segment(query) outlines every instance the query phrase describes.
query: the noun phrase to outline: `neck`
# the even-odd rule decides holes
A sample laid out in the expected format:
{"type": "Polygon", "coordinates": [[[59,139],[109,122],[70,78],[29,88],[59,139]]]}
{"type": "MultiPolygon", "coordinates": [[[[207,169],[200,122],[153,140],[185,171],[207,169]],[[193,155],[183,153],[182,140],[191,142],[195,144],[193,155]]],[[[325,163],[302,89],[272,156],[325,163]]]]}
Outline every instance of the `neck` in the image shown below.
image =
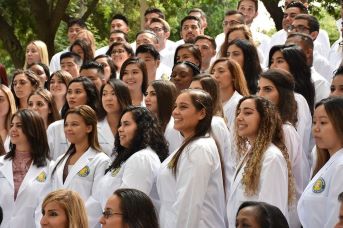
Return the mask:
{"type": "Polygon", "coordinates": [[[184,140],[186,140],[190,138],[194,135],[194,131],[182,131],[181,133],[184,138],[184,140]]]}
{"type": "Polygon", "coordinates": [[[130,91],[131,98],[132,100],[132,104],[135,105],[140,105],[142,100],[143,100],[143,95],[141,91],[130,91]]]}
{"type": "Polygon", "coordinates": [[[16,144],[16,146],[15,151],[19,153],[29,153],[31,152],[31,148],[29,144],[27,143],[19,143],[21,144],[16,144]]]}
{"type": "Polygon", "coordinates": [[[231,87],[223,89],[222,89],[220,94],[222,103],[223,103],[229,100],[233,95],[235,91],[234,90],[232,86],[231,87]]]}
{"type": "Polygon", "coordinates": [[[112,114],[108,114],[106,117],[110,127],[113,134],[114,136],[116,133],[118,124],[119,124],[120,113],[110,113],[112,114]]]}
{"type": "Polygon", "coordinates": [[[63,96],[55,96],[52,98],[54,98],[57,108],[58,111],[62,109],[62,108],[65,103],[65,97],[63,96]]]}
{"type": "Polygon", "coordinates": [[[88,149],[90,145],[89,146],[88,140],[83,140],[85,141],[77,144],[75,144],[75,153],[78,154],[82,154],[88,149]]]}
{"type": "Polygon", "coordinates": [[[331,158],[336,152],[337,152],[341,149],[343,148],[343,145],[339,145],[334,148],[328,149],[328,151],[330,155],[331,158]]]}
{"type": "Polygon", "coordinates": [[[27,96],[26,98],[22,98],[18,101],[20,101],[19,104],[19,109],[23,109],[28,108],[27,100],[27,96]]]}
{"type": "Polygon", "coordinates": [[[166,46],[166,40],[165,40],[159,43],[159,51],[162,51],[166,46]]]}
{"type": "Polygon", "coordinates": [[[202,65],[201,70],[204,72],[208,69],[210,65],[210,61],[206,62],[202,62],[202,65]]]}
{"type": "MultiPolygon", "coordinates": [[[[7,132],[6,120],[6,116],[4,116],[0,118],[0,132],[2,130],[6,130],[7,132]]],[[[10,113],[10,110],[9,111],[10,113]]]]}

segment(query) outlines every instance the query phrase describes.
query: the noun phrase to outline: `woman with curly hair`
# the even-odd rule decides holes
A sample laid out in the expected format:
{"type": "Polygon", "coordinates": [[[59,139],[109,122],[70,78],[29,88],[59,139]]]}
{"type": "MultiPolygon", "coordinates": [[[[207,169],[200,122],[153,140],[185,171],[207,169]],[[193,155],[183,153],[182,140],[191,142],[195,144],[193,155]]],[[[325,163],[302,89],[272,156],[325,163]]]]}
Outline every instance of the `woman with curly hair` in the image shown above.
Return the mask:
{"type": "Polygon", "coordinates": [[[116,158],[108,168],[100,180],[93,193],[86,203],[86,207],[88,211],[89,220],[91,227],[97,224],[99,218],[108,198],[112,195],[114,191],[120,188],[132,188],[140,190],[150,196],[156,196],[156,190],[153,188],[156,175],[161,163],[168,155],[168,146],[158,121],[150,111],[144,107],[138,107],[130,106],[123,111],[118,128],[118,132],[115,137],[115,143],[114,152],[116,158]]]}
{"type": "Polygon", "coordinates": [[[189,89],[181,92],[181,94],[177,97],[173,113],[174,123],[174,128],[183,134],[184,140],[180,148],[173,152],[162,164],[158,174],[156,184],[161,204],[159,216],[161,227],[187,227],[191,228],[200,227],[225,227],[225,214],[224,167],[221,166],[221,156],[215,141],[210,135],[213,112],[213,104],[211,96],[208,93],[198,89],[189,89]]]}
{"type": "Polygon", "coordinates": [[[288,216],[288,205],[292,205],[294,192],[294,186],[290,162],[286,147],[284,143],[284,138],[282,128],[282,121],[274,105],[269,101],[263,98],[254,96],[249,96],[241,99],[237,107],[235,128],[236,134],[236,146],[238,154],[241,158],[233,178],[227,205],[229,226],[234,227],[237,210],[243,201],[263,201],[278,207],[287,218],[288,216]]]}

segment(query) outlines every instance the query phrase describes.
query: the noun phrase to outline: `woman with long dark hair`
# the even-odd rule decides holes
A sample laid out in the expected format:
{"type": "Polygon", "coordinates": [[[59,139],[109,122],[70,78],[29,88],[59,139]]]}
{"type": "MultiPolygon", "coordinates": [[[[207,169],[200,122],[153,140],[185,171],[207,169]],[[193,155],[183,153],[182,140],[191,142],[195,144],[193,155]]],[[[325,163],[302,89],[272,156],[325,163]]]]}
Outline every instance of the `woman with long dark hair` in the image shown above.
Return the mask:
{"type": "Polygon", "coordinates": [[[49,150],[46,133],[43,120],[38,114],[33,111],[27,109],[23,109],[15,113],[12,117],[9,132],[11,142],[10,151],[5,155],[0,158],[0,183],[1,189],[0,200],[0,204],[4,209],[4,219],[1,227],[20,227],[24,226],[30,228],[35,228],[35,209],[39,203],[39,198],[46,181],[48,173],[49,159],[49,150]]]}
{"type": "Polygon", "coordinates": [[[118,132],[115,137],[114,160],[104,173],[94,191],[91,198],[87,201],[86,206],[88,211],[89,221],[92,226],[96,225],[102,210],[105,206],[108,197],[112,195],[114,191],[120,188],[134,188],[139,190],[152,197],[156,197],[156,190],[154,186],[155,178],[161,163],[168,155],[168,148],[166,140],[165,140],[158,121],[150,111],[144,107],[129,106],[122,113],[118,127],[118,132]]]}
{"type": "Polygon", "coordinates": [[[174,152],[163,162],[157,178],[157,189],[161,202],[160,215],[159,213],[161,227],[225,227],[225,199],[223,169],[220,161],[221,159],[214,139],[209,135],[211,127],[213,112],[213,105],[212,100],[209,94],[201,90],[190,89],[182,91],[176,100],[173,113],[174,123],[174,128],[180,131],[184,138],[184,140],[180,148],[174,152]]]}

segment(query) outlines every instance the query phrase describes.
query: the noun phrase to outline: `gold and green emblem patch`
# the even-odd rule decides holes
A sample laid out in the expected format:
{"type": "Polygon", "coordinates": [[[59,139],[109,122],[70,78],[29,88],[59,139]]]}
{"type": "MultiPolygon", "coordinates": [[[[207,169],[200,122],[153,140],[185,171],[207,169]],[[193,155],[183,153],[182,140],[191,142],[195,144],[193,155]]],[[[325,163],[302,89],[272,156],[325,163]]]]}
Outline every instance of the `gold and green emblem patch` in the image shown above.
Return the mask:
{"type": "Polygon", "coordinates": [[[313,184],[312,191],[315,193],[320,193],[324,191],[325,189],[325,180],[321,177],[313,184]]]}
{"type": "Polygon", "coordinates": [[[85,167],[81,169],[78,173],[78,174],[80,177],[84,177],[88,176],[90,172],[90,168],[87,166],[85,166],[85,167]]]}
{"type": "Polygon", "coordinates": [[[37,181],[40,182],[45,182],[45,181],[47,178],[47,176],[45,172],[43,170],[36,178],[37,181]]]}

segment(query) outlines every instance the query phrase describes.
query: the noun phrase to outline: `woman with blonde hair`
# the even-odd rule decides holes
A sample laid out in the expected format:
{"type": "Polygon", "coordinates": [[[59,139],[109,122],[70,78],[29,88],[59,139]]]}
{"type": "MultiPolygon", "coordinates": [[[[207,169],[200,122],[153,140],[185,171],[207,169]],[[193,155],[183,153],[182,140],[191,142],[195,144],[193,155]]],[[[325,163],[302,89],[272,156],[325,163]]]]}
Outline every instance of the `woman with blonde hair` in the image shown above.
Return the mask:
{"type": "Polygon", "coordinates": [[[10,89],[7,86],[0,84],[0,108],[1,106],[0,113],[0,136],[2,139],[4,146],[5,151],[9,151],[10,140],[9,133],[10,125],[12,117],[12,116],[16,111],[16,105],[14,96],[10,89]]]}
{"type": "Polygon", "coordinates": [[[292,204],[294,195],[294,184],[289,157],[284,141],[284,137],[282,129],[282,122],[276,107],[269,101],[261,97],[253,96],[248,96],[241,99],[238,104],[236,113],[235,134],[235,141],[238,154],[240,158],[240,162],[237,166],[233,179],[227,204],[227,210],[229,227],[234,227],[236,214],[239,207],[244,201],[263,201],[278,207],[288,219],[288,206],[292,204]]]}
{"type": "Polygon", "coordinates": [[[60,112],[66,101],[66,97],[67,89],[69,82],[73,79],[72,75],[68,72],[63,70],[59,70],[51,74],[51,76],[49,82],[49,90],[51,93],[55,101],[57,108],[60,112]]]}
{"type": "Polygon", "coordinates": [[[24,67],[22,68],[27,69],[28,65],[30,65],[34,63],[42,63],[48,66],[49,66],[49,61],[48,50],[46,45],[43,41],[37,40],[33,40],[27,45],[26,50],[24,67]]]}
{"type": "Polygon", "coordinates": [[[248,87],[242,70],[238,63],[234,60],[226,58],[218,58],[212,65],[210,71],[214,79],[218,82],[223,109],[225,118],[227,119],[227,125],[229,129],[233,126],[234,122],[235,114],[236,107],[239,100],[244,96],[249,95],[248,87]]]}
{"type": "Polygon", "coordinates": [[[43,228],[47,227],[72,228],[88,228],[87,216],[83,200],[77,192],[70,190],[65,189],[61,189],[52,192],[47,195],[44,200],[42,204],[42,217],[40,223],[43,228]]]}
{"type": "Polygon", "coordinates": [[[28,108],[33,110],[36,111],[43,119],[46,130],[48,126],[52,123],[60,119],[61,119],[59,112],[58,112],[56,104],[53,98],[53,97],[49,91],[45,89],[40,88],[29,95],[28,100],[28,108]]]}
{"type": "Polygon", "coordinates": [[[77,34],[75,38],[76,41],[78,39],[83,40],[90,45],[92,53],[93,53],[93,57],[95,54],[96,46],[96,42],[94,36],[94,35],[91,31],[84,29],[85,30],[80,30],[77,34]]]}

